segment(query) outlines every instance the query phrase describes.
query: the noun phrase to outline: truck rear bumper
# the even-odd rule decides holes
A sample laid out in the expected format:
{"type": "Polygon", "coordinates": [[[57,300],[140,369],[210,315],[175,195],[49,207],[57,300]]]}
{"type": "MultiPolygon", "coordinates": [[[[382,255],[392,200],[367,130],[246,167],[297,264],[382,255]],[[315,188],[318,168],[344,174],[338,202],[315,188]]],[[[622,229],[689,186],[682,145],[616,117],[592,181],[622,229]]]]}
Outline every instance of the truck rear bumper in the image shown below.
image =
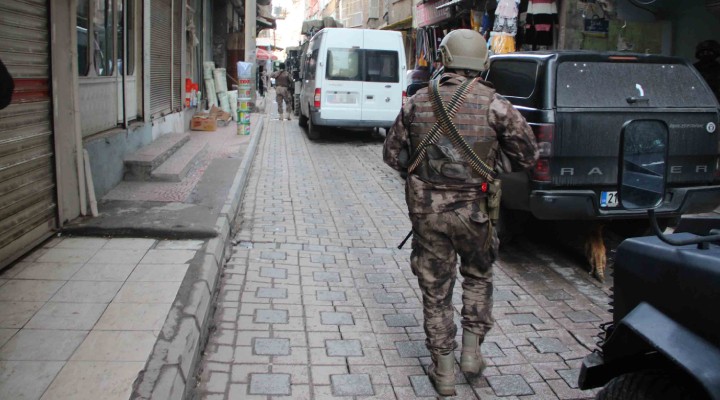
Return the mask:
{"type": "MultiPolygon", "coordinates": [[[[600,208],[597,192],[590,190],[536,190],[531,192],[529,202],[531,213],[537,218],[543,220],[620,219],[643,218],[648,214],[643,210],[626,210],[619,206],[615,208],[600,208]]],[[[720,205],[720,186],[705,186],[701,187],[671,188],[667,190],[666,198],[662,205],[656,209],[656,214],[660,217],[675,217],[683,214],[694,213],[711,212],[720,205]]]]}

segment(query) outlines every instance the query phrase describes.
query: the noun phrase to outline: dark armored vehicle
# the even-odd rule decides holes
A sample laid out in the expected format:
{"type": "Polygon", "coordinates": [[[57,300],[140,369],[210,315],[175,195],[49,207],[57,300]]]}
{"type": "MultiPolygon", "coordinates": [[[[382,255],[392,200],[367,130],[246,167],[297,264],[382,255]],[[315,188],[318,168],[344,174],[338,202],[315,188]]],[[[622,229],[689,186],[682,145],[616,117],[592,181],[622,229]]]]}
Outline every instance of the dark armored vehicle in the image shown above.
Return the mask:
{"type": "MultiPolygon", "coordinates": [[[[712,230],[713,235],[704,237],[686,233],[665,235],[660,231],[652,208],[649,214],[656,236],[626,239],[617,249],[614,271],[613,321],[603,326],[602,339],[597,349],[584,360],[579,379],[579,388],[586,389],[608,385],[597,395],[601,400],[620,399],[644,400],[665,399],[720,399],[720,312],[716,309],[720,301],[720,246],[710,243],[720,241],[720,230],[712,230]]],[[[670,145],[667,125],[657,120],[628,121],[621,135],[623,159],[621,164],[619,197],[623,208],[643,212],[645,208],[656,207],[663,202],[666,181],[670,176],[671,165],[666,162],[670,145]]],[[[720,228],[720,220],[715,220],[715,228],[720,228]]]]}
{"type": "Polygon", "coordinates": [[[619,221],[631,230],[640,233],[649,226],[644,211],[627,209],[619,202],[617,192],[621,128],[628,120],[648,118],[664,121],[669,126],[667,187],[662,202],[656,211],[661,226],[683,214],[713,211],[720,203],[720,164],[718,142],[719,105],[712,92],[697,71],[685,59],[655,55],[577,51],[555,51],[505,54],[491,57],[486,79],[523,114],[534,130],[540,149],[540,158],[532,171],[504,174],[502,178],[503,190],[502,207],[501,219],[524,214],[543,220],[583,221],[589,226],[588,221],[595,221],[599,227],[606,221],[619,221]]]}

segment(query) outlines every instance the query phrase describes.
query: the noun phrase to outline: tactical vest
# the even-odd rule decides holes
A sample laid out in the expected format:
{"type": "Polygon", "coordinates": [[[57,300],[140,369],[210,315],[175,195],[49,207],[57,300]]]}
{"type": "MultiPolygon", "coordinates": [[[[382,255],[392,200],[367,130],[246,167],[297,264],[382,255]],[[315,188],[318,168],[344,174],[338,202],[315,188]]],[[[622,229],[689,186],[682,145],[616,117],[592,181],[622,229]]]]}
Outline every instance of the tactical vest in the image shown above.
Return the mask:
{"type": "Polygon", "coordinates": [[[283,87],[289,87],[290,85],[290,76],[288,72],[286,71],[281,71],[275,79],[276,81],[276,86],[283,87]]]}
{"type": "MultiPolygon", "coordinates": [[[[495,167],[498,145],[496,132],[489,126],[488,120],[489,106],[496,91],[479,80],[468,94],[464,102],[458,110],[453,120],[461,136],[479,157],[490,167],[495,167]]],[[[485,181],[470,166],[446,136],[442,135],[438,141],[427,148],[427,155],[414,172],[425,181],[438,184],[480,184],[485,181]]],[[[416,93],[413,100],[415,107],[410,125],[410,140],[413,152],[417,152],[417,148],[424,136],[428,134],[437,120],[432,108],[432,102],[428,89],[422,89],[416,93]]],[[[448,104],[459,85],[453,85],[441,84],[439,88],[444,105],[448,104]]]]}

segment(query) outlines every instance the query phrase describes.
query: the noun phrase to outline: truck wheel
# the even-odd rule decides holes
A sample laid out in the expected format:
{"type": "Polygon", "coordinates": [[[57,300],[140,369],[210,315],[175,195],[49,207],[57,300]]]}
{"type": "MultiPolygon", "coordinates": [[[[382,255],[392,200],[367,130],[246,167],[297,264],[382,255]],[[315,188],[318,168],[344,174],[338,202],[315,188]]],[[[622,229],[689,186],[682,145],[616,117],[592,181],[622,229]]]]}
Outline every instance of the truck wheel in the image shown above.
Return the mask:
{"type": "Polygon", "coordinates": [[[319,127],[314,124],[313,123],[311,118],[310,118],[308,119],[307,120],[307,135],[310,140],[315,140],[320,139],[321,135],[321,133],[319,129],[319,127]]]}
{"type": "Polygon", "coordinates": [[[303,115],[301,111],[298,119],[298,123],[300,127],[306,128],[308,125],[308,118],[303,115]]]}
{"type": "Polygon", "coordinates": [[[625,374],[612,379],[597,395],[596,400],[651,400],[674,399],[680,400],[703,399],[707,398],[697,386],[682,376],[663,370],[656,371],[643,371],[625,374]]]}

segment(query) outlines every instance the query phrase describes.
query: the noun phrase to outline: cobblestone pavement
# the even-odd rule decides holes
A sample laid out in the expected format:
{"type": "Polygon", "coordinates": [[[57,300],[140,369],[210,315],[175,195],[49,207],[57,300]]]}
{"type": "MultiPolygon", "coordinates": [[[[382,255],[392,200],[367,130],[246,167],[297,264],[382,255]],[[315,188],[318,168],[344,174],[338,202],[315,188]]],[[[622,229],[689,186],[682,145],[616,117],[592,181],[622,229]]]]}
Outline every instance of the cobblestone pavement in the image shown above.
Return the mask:
{"type": "MultiPolygon", "coordinates": [[[[242,224],[232,256],[226,265],[212,333],[200,368],[199,399],[317,399],[352,396],[356,398],[407,399],[437,396],[425,373],[430,357],[424,343],[421,296],[409,267],[409,249],[395,249],[410,227],[406,214],[403,183],[395,172],[384,165],[381,158],[382,139],[371,140],[366,134],[352,134],[311,143],[295,121],[279,121],[271,117],[255,160],[242,206],[242,224]]],[[[581,359],[594,347],[598,323],[611,319],[598,300],[607,301],[602,290],[592,287],[579,290],[530,251],[505,252],[495,270],[494,315],[497,321],[482,347],[489,365],[482,377],[457,376],[458,398],[549,399],[593,398],[594,392],[581,392],[575,386],[581,359]],[[594,303],[584,292],[591,292],[594,303]]],[[[461,304],[459,283],[453,300],[459,315],[461,304]]]]}

